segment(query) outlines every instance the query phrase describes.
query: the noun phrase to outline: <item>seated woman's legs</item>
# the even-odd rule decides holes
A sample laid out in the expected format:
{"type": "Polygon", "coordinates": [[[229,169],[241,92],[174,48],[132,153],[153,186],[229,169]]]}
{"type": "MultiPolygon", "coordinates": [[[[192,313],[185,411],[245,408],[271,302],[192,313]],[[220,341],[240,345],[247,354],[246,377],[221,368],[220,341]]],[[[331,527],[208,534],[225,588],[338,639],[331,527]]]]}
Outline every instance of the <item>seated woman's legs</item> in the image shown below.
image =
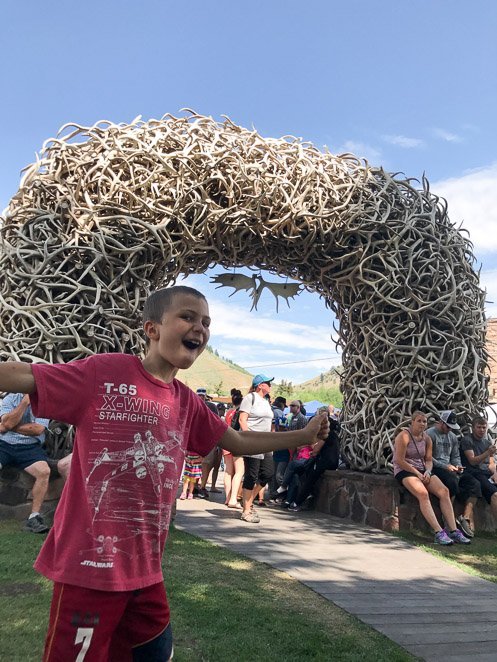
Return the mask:
{"type": "Polygon", "coordinates": [[[450,494],[449,490],[436,476],[432,476],[427,486],[428,491],[439,499],[440,507],[444,520],[450,531],[453,531],[457,528],[450,494]]]}
{"type": "MultiPolygon", "coordinates": [[[[442,530],[442,527],[438,521],[434,512],[430,501],[428,489],[416,475],[403,478],[402,485],[418,500],[421,513],[434,532],[437,533],[442,530]]],[[[436,479],[439,483],[443,486],[438,479],[436,479]]],[[[433,476],[430,481],[434,480],[433,476]]]]}

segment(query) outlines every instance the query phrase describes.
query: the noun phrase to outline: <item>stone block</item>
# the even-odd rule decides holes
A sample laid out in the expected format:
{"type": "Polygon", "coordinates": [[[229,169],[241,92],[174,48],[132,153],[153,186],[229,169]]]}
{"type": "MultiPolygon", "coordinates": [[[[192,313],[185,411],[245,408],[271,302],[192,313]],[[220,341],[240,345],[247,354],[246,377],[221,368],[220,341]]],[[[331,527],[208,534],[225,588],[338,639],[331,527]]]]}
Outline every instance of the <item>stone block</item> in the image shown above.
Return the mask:
{"type": "Polygon", "coordinates": [[[391,517],[387,517],[383,519],[381,529],[387,532],[394,532],[399,531],[399,520],[398,515],[394,515],[391,517]]]}
{"type": "Polygon", "coordinates": [[[395,507],[395,500],[393,486],[377,485],[372,486],[371,503],[372,507],[381,512],[387,513],[391,513],[395,507]]]}
{"type": "Polygon", "coordinates": [[[9,484],[1,486],[0,491],[0,503],[9,506],[13,506],[24,503],[28,500],[29,490],[20,485],[16,484],[9,484]]]}
{"type": "Polygon", "coordinates": [[[350,517],[350,504],[348,496],[346,490],[342,489],[337,492],[331,499],[329,503],[329,508],[328,513],[336,516],[346,518],[350,517]]]}
{"type": "Polygon", "coordinates": [[[352,499],[351,515],[351,519],[355,522],[362,523],[364,522],[365,518],[366,511],[357,494],[355,494],[352,499]]]}
{"type": "Polygon", "coordinates": [[[365,521],[366,525],[370,526],[374,528],[383,529],[383,516],[378,511],[373,508],[369,508],[367,511],[365,521]]]}

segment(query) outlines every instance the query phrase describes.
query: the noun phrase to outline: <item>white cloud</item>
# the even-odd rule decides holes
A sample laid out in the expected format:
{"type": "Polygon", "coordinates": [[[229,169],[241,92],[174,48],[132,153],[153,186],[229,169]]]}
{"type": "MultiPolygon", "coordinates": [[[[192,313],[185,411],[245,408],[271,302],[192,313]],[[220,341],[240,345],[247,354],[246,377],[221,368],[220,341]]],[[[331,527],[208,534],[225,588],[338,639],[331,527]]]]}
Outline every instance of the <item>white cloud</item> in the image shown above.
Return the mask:
{"type": "Polygon", "coordinates": [[[416,138],[411,138],[401,135],[384,135],[383,138],[388,143],[408,149],[417,148],[423,147],[425,145],[424,140],[416,138]]]}
{"type": "Polygon", "coordinates": [[[458,135],[443,129],[439,128],[434,128],[432,132],[435,137],[448,142],[455,143],[459,143],[463,141],[462,137],[458,136],[458,135]]]}
{"type": "Polygon", "coordinates": [[[337,154],[350,153],[359,158],[363,158],[372,163],[378,162],[381,158],[382,154],[380,150],[372,146],[365,143],[349,140],[333,151],[337,154]]]}
{"type": "Polygon", "coordinates": [[[463,227],[470,231],[470,238],[475,246],[476,253],[487,254],[497,251],[497,163],[490,166],[471,171],[459,177],[440,181],[432,184],[431,189],[434,193],[447,199],[449,216],[453,222],[458,223],[462,221],[463,227]]]}
{"type": "Polygon", "coordinates": [[[330,355],[330,351],[335,349],[330,337],[333,327],[314,326],[280,320],[275,316],[271,318],[256,318],[248,310],[210,298],[209,303],[212,320],[211,331],[216,338],[220,336],[226,339],[249,340],[278,348],[287,347],[291,348],[293,352],[300,352],[311,347],[314,351],[327,352],[326,356],[330,355]]]}

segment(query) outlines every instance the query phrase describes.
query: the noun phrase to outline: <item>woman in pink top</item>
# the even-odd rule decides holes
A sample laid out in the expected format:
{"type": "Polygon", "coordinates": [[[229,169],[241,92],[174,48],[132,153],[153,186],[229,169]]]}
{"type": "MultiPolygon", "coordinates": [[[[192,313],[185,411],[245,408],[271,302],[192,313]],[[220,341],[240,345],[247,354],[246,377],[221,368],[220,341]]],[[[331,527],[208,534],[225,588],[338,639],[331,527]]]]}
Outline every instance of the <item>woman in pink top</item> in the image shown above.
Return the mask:
{"type": "Polygon", "coordinates": [[[442,545],[451,545],[455,542],[465,544],[471,543],[456,526],[455,518],[449,491],[437,476],[432,476],[432,440],[425,432],[427,425],[427,418],[424,413],[417,411],[412,414],[410,426],[401,430],[395,439],[393,464],[395,479],[419,501],[421,513],[435,533],[435,543],[442,545]],[[440,506],[444,519],[448,526],[445,530],[440,525],[431,505],[430,494],[436,496],[440,502],[440,506]]]}

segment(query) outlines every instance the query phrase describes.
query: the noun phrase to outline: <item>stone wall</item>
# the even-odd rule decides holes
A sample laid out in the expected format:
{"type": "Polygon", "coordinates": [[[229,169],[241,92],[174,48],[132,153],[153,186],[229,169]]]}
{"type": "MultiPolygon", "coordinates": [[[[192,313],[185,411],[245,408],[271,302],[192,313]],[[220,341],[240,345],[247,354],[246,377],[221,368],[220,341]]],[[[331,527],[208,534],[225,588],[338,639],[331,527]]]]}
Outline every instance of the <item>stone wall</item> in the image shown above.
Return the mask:
{"type": "MultiPolygon", "coordinates": [[[[326,471],[320,480],[315,506],[316,510],[339,517],[346,518],[361,524],[386,531],[407,530],[419,530],[429,532],[429,527],[420,513],[417,500],[407,492],[399,487],[392,475],[369,474],[346,470],[326,471]]],[[[475,511],[475,525],[477,530],[496,531],[497,525],[487,504],[483,499],[479,499],[475,511]]],[[[437,499],[432,500],[436,516],[442,521],[437,499]]],[[[456,517],[462,511],[457,501],[455,507],[456,517]]]]}

